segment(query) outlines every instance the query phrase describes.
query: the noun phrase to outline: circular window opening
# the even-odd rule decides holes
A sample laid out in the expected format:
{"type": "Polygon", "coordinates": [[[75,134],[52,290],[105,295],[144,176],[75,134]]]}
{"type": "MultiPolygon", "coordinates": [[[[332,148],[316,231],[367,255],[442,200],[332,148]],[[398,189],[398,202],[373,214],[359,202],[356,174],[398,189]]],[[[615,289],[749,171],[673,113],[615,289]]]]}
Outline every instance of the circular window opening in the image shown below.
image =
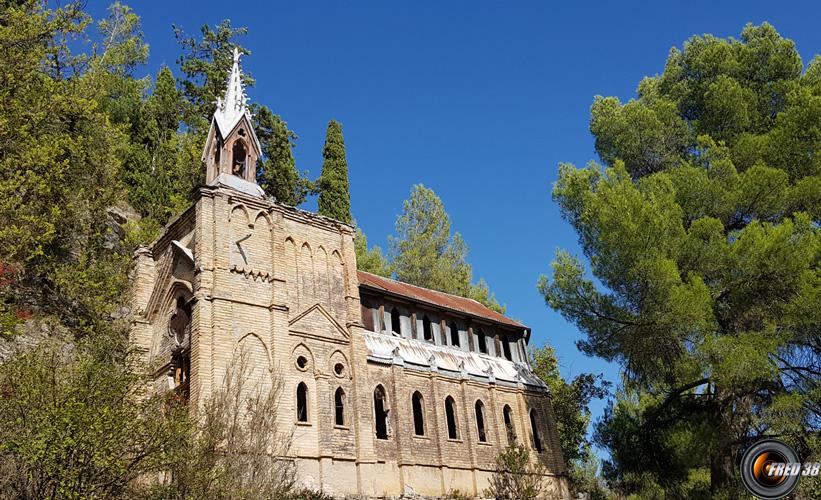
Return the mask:
{"type": "Polygon", "coordinates": [[[336,376],[341,377],[344,375],[345,369],[344,365],[341,363],[336,363],[334,366],[334,372],[336,376]]]}
{"type": "Polygon", "coordinates": [[[308,359],[304,356],[299,356],[296,361],[296,363],[297,367],[301,370],[305,370],[307,368],[308,364],[308,359]]]}

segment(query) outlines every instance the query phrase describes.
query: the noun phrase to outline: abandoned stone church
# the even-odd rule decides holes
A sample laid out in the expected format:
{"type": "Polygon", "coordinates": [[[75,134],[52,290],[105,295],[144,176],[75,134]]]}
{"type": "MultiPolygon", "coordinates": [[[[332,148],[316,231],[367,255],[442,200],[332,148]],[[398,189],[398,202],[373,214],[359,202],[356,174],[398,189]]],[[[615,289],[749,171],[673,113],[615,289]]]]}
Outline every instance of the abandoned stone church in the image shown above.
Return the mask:
{"type": "Polygon", "coordinates": [[[487,486],[497,455],[513,438],[529,446],[550,472],[545,479],[558,497],[567,497],[566,466],[560,453],[549,391],[529,368],[526,352],[530,329],[469,299],[413,286],[357,270],[352,226],[267,199],[256,182],[256,164],[262,153],[246,104],[237,53],[224,99],[218,101],[202,158],[206,168],[206,184],[197,190],[193,206],[169,223],[155,243],[136,252],[131,343],[140,349],[155,372],[155,387],[179,392],[193,405],[201,405],[219,386],[239,350],[249,359],[248,380],[267,388],[277,376],[282,385],[278,426],[294,431],[290,454],[305,485],[335,495],[385,496],[411,491],[425,495],[443,495],[453,490],[479,495],[487,486]]]}

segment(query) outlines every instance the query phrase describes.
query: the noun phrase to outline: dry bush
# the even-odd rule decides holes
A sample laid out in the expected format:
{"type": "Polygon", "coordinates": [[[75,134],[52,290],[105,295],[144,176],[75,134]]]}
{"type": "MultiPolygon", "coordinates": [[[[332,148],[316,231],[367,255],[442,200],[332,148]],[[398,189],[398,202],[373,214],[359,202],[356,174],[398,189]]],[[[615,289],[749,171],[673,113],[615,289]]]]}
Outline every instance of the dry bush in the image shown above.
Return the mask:
{"type": "Polygon", "coordinates": [[[291,443],[291,433],[277,428],[278,402],[282,387],[280,377],[272,376],[269,383],[252,382],[248,374],[252,370],[245,355],[237,354],[226,373],[224,385],[207,399],[194,418],[197,424],[170,471],[168,485],[159,491],[159,497],[208,499],[281,498],[293,497],[296,487],[295,465],[287,456],[291,443]]]}
{"type": "Polygon", "coordinates": [[[545,498],[546,492],[544,481],[544,477],[547,472],[546,467],[537,460],[533,461],[530,458],[530,453],[524,445],[517,443],[512,443],[496,457],[496,470],[490,479],[490,487],[485,491],[485,495],[500,500],[527,500],[545,498]]]}

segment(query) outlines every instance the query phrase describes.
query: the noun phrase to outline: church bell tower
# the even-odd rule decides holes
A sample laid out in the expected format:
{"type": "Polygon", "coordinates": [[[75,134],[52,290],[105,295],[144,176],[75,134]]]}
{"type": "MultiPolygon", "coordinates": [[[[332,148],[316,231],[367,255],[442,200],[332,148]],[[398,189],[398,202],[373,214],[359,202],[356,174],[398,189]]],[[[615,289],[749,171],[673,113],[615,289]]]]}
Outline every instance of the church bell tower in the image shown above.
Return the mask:
{"type": "Polygon", "coordinates": [[[253,127],[252,118],[247,106],[247,101],[242,80],[242,74],[239,64],[240,53],[235,47],[233,55],[233,64],[228,80],[224,98],[218,99],[201,159],[206,164],[206,184],[212,184],[223,175],[231,175],[252,183],[256,183],[256,170],[257,162],[261,155],[261,147],[253,127]]]}

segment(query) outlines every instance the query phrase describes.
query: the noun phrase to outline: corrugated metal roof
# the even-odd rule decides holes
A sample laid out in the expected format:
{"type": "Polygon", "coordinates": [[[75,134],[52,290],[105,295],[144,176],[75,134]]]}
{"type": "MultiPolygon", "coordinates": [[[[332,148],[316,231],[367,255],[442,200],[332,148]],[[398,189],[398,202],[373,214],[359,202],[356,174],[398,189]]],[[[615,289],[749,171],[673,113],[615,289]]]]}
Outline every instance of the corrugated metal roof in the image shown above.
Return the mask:
{"type": "Polygon", "coordinates": [[[360,286],[364,286],[391,294],[402,296],[416,301],[462,313],[512,327],[528,329],[525,325],[488,308],[475,300],[457,296],[400,282],[362,271],[357,271],[360,286]]]}
{"type": "Polygon", "coordinates": [[[541,390],[547,390],[546,384],[533,373],[527,365],[473,352],[467,352],[447,346],[441,346],[414,339],[408,339],[391,335],[365,331],[365,340],[369,356],[373,361],[389,364],[400,363],[408,367],[420,367],[424,369],[432,369],[450,372],[458,376],[469,376],[475,379],[489,381],[503,381],[516,385],[520,384],[541,390]]]}

